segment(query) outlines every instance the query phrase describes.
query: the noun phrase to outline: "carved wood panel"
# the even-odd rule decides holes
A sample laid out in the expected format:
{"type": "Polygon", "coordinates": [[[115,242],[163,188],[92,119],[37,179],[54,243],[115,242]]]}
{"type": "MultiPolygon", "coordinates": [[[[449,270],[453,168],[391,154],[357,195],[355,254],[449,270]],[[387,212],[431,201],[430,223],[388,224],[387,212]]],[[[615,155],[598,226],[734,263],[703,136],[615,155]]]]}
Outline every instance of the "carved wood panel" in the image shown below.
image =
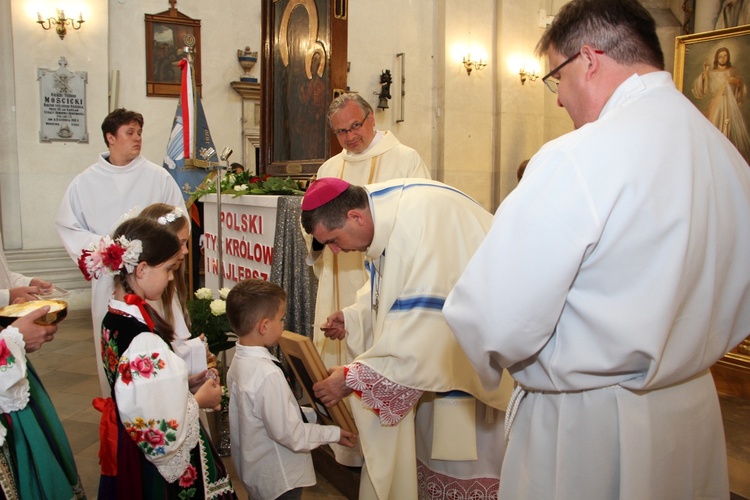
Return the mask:
{"type": "Polygon", "coordinates": [[[347,44],[347,18],[348,0],[263,0],[262,8],[263,26],[263,55],[261,71],[262,90],[261,123],[261,172],[284,176],[307,177],[314,174],[322,162],[341,149],[327,125],[326,116],[328,106],[336,93],[346,89],[347,44]]]}

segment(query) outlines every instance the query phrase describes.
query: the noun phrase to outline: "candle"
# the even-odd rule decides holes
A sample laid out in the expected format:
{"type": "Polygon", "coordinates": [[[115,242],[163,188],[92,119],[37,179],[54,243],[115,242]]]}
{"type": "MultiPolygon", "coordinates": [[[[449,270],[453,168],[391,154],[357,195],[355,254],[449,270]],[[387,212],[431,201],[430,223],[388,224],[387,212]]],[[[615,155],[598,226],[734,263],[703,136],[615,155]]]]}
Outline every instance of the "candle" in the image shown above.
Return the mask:
{"type": "Polygon", "coordinates": [[[38,12],[37,15],[38,13],[38,22],[41,23],[43,22],[43,17],[42,19],[41,13],[38,12]]]}

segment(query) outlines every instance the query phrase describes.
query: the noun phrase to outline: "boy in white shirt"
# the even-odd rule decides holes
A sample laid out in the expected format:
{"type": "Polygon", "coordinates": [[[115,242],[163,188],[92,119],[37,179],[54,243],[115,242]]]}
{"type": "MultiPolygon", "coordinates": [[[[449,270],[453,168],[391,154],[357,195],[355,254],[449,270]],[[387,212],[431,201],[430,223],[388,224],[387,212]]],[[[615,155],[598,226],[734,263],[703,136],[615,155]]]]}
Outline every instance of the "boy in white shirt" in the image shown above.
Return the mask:
{"type": "Polygon", "coordinates": [[[325,426],[303,422],[300,410],[278,361],[266,348],[276,345],[283,331],[283,320],[286,310],[286,292],[276,284],[256,279],[248,279],[237,284],[228,294],[226,312],[230,325],[239,338],[234,357],[227,376],[227,381],[230,398],[229,410],[231,451],[240,478],[252,500],[299,499],[305,486],[313,486],[316,481],[310,450],[332,442],[353,448],[356,441],[355,434],[335,426],[325,426]]]}

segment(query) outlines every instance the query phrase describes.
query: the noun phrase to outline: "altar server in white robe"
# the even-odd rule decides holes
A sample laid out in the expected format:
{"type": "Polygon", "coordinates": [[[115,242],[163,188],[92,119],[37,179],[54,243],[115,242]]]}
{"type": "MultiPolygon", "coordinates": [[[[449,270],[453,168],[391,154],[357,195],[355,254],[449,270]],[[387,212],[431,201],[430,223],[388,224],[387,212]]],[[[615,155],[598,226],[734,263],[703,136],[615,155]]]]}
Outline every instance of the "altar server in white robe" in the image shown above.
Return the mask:
{"type": "MultiPolygon", "coordinates": [[[[325,162],[317,172],[317,178],[334,177],[343,179],[353,184],[362,185],[399,178],[430,178],[430,172],[417,151],[401,143],[391,131],[377,131],[373,108],[360,94],[346,93],[335,98],[329,107],[328,114],[329,123],[343,150],[325,162]]],[[[311,252],[314,264],[313,269],[318,279],[313,336],[314,343],[326,366],[344,365],[352,359],[347,357],[345,342],[328,339],[319,327],[330,314],[354,303],[357,292],[367,280],[364,264],[364,255],[360,252],[336,254],[318,245],[311,252]]],[[[337,461],[348,466],[362,466],[362,456],[358,446],[354,449],[332,444],[337,461]]]]}
{"type": "MultiPolygon", "coordinates": [[[[105,143],[110,151],[100,154],[96,162],[74,178],[64,195],[55,221],[59,236],[72,259],[77,262],[81,251],[113,231],[124,214],[136,208],[140,210],[153,203],[161,202],[181,208],[186,213],[183,197],[178,185],[165,169],[149,161],[141,155],[143,116],[139,113],[118,108],[106,117],[101,126],[105,143]]],[[[101,322],[107,311],[107,305],[114,289],[113,281],[109,276],[92,280],[91,307],[98,373],[103,397],[109,397],[110,389],[104,373],[100,352],[101,322]]]]}
{"type": "Polygon", "coordinates": [[[529,162],[523,180],[499,207],[487,239],[477,251],[445,303],[444,315],[487,386],[496,383],[502,367],[507,367],[519,384],[507,413],[509,437],[500,483],[500,499],[644,499],[729,498],[727,460],[719,403],[709,367],[750,333],[750,168],[730,142],[676,89],[670,74],[666,72],[653,18],[637,0],[574,0],[562,7],[536,49],[554,68],[545,79],[571,117],[576,130],[546,144],[529,162]]]}
{"type": "Polygon", "coordinates": [[[332,177],[314,181],[302,202],[302,223],[305,230],[336,253],[356,250],[365,253],[370,278],[358,294],[356,303],[329,316],[325,329],[333,339],[345,336],[354,361],[331,369],[331,376],[313,387],[323,404],[331,405],[353,392],[360,396],[350,401],[364,455],[364,464],[360,488],[360,499],[452,498],[456,495],[468,498],[495,498],[503,455],[502,426],[497,410],[504,407],[502,390],[496,385],[484,387],[442,316],[441,309],[445,298],[491,224],[492,216],[472,199],[450,186],[430,180],[400,179],[362,187],[332,177]]]}

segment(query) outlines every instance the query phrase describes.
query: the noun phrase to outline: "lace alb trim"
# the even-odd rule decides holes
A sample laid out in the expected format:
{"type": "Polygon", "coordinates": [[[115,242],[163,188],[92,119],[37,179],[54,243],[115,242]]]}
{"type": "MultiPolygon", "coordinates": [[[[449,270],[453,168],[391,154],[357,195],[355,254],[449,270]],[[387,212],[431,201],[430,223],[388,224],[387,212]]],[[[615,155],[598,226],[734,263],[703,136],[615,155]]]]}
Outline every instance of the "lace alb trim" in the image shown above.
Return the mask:
{"type": "Polygon", "coordinates": [[[499,477],[458,478],[445,475],[432,470],[419,460],[418,463],[417,474],[419,498],[444,499],[497,500],[500,482],[499,477]]]}
{"type": "Polygon", "coordinates": [[[158,470],[167,482],[171,483],[178,480],[184,473],[187,468],[190,464],[191,452],[193,448],[197,445],[200,436],[199,419],[199,406],[193,395],[189,393],[187,401],[186,423],[187,427],[185,440],[169,461],[163,464],[155,464],[158,470]]]}
{"type": "Polygon", "coordinates": [[[361,363],[354,363],[348,366],[346,377],[346,385],[360,395],[362,402],[377,413],[383,425],[397,425],[418,401],[424,392],[400,385],[383,376],[371,368],[361,363]]]}

